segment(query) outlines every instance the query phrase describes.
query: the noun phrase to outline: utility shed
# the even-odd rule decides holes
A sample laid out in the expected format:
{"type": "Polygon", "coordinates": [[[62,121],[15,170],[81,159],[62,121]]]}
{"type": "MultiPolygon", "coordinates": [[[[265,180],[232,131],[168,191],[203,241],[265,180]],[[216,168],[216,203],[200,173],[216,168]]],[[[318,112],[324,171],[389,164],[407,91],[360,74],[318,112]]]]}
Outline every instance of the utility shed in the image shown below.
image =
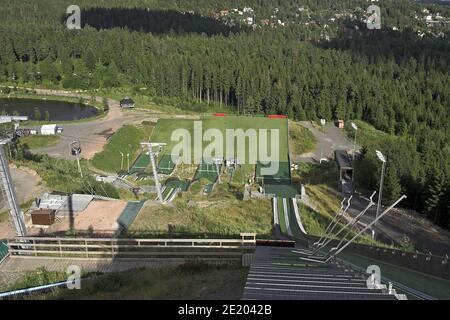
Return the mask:
{"type": "Polygon", "coordinates": [[[343,150],[336,150],[335,153],[335,159],[337,163],[339,171],[339,180],[342,181],[342,180],[353,181],[353,165],[349,155],[347,151],[343,150]]]}
{"type": "Polygon", "coordinates": [[[32,211],[31,216],[33,225],[43,225],[48,226],[52,225],[55,221],[55,210],[49,209],[38,209],[40,210],[36,210],[32,211]]]}

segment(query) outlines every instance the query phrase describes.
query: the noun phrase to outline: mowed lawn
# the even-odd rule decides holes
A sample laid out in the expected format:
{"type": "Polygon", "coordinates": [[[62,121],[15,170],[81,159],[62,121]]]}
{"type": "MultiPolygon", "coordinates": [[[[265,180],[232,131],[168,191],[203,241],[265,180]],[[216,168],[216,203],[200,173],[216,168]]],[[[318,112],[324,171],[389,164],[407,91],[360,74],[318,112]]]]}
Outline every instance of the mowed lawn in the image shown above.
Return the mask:
{"type": "Polygon", "coordinates": [[[141,151],[140,143],[144,141],[148,141],[153,129],[153,126],[149,124],[142,124],[138,126],[126,125],[119,129],[109,140],[102,151],[94,156],[90,163],[96,168],[111,173],[120,171],[122,159],[120,152],[124,153],[123,168],[125,171],[127,167],[127,159],[126,155],[130,154],[130,169],[132,166],[134,161],[139,155],[141,151]]]}
{"type": "MultiPolygon", "coordinates": [[[[186,129],[191,134],[191,158],[196,151],[194,141],[194,121],[201,122],[203,135],[209,129],[217,129],[223,134],[223,151],[225,156],[229,157],[232,151],[236,156],[238,149],[236,138],[234,142],[234,150],[226,151],[226,129],[241,129],[245,132],[250,129],[256,130],[258,137],[258,154],[260,153],[259,144],[260,146],[258,129],[267,129],[267,153],[268,157],[275,158],[272,154],[275,150],[271,142],[271,134],[272,130],[278,130],[279,136],[276,141],[276,145],[279,149],[278,154],[278,161],[288,161],[288,124],[287,119],[272,119],[261,117],[229,116],[227,117],[206,117],[200,120],[183,120],[163,119],[159,120],[152,135],[151,140],[154,142],[167,143],[167,146],[161,151],[165,154],[171,154],[174,147],[181,142],[178,140],[172,141],[172,134],[178,129],[186,129]]],[[[249,143],[249,138],[245,138],[245,149],[246,162],[248,161],[249,149],[254,145],[249,143]]],[[[203,141],[202,146],[203,150],[212,143],[209,141],[203,141]]],[[[266,160],[261,158],[258,155],[258,160],[266,160]]],[[[243,151],[240,147],[238,151],[243,151]]]]}

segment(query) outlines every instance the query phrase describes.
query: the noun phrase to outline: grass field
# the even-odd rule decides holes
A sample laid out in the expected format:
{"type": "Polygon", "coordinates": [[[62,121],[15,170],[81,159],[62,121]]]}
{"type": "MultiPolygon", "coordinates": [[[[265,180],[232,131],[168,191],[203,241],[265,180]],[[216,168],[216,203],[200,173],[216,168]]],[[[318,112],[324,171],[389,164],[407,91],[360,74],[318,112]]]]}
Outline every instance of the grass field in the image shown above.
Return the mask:
{"type": "Polygon", "coordinates": [[[241,300],[248,270],[236,264],[215,266],[198,263],[190,263],[181,266],[152,269],[141,269],[125,272],[108,274],[83,283],[81,290],[56,289],[49,293],[29,296],[29,299],[48,300],[58,299],[83,300],[115,300],[119,299],[132,300],[177,300],[181,299],[188,300],[241,300]]]}
{"type": "Polygon", "coordinates": [[[192,205],[187,204],[188,197],[195,198],[201,191],[201,183],[194,183],[187,194],[175,201],[172,206],[158,206],[144,207],[128,231],[129,235],[138,234],[155,234],[168,235],[172,233],[176,234],[199,235],[203,234],[227,237],[238,236],[243,232],[256,232],[259,237],[271,237],[272,231],[272,210],[270,200],[259,200],[241,201],[233,198],[228,194],[229,198],[223,198],[224,195],[218,187],[214,191],[210,201],[197,201],[192,205]]]}
{"type": "Polygon", "coordinates": [[[21,137],[19,140],[20,145],[25,146],[29,149],[33,149],[47,147],[52,146],[57,144],[60,138],[59,136],[55,135],[48,136],[48,135],[42,136],[44,135],[30,135],[32,136],[21,137]]]}
{"type": "Polygon", "coordinates": [[[8,221],[9,217],[9,211],[7,210],[5,211],[0,212],[0,223],[2,223],[8,221]]]}
{"type": "MultiPolygon", "coordinates": [[[[226,149],[226,129],[241,129],[245,131],[249,129],[266,129],[268,130],[279,129],[279,139],[277,145],[279,148],[279,161],[288,161],[288,150],[287,119],[272,119],[261,117],[240,117],[236,116],[220,117],[214,117],[210,116],[201,120],[203,133],[209,129],[217,129],[222,133],[224,138],[223,144],[224,154],[226,149]]],[[[162,152],[166,154],[172,154],[172,149],[180,142],[176,141],[172,141],[171,136],[174,131],[178,129],[186,129],[191,135],[191,154],[196,151],[194,144],[194,120],[182,120],[160,119],[157,124],[151,138],[152,142],[160,142],[167,143],[167,146],[163,148],[162,152]]],[[[248,138],[246,141],[246,158],[248,161],[249,147],[248,138]]],[[[269,138],[268,153],[271,155],[272,146],[269,138]]],[[[211,142],[203,142],[202,148],[204,149],[211,142]]],[[[235,142],[234,152],[236,155],[237,146],[235,142]]]]}
{"type": "Polygon", "coordinates": [[[289,138],[290,150],[292,154],[300,155],[305,153],[312,152],[314,149],[316,144],[316,140],[311,132],[307,129],[303,127],[299,124],[294,122],[289,122],[289,138]]]}
{"type": "Polygon", "coordinates": [[[144,141],[148,141],[153,129],[153,126],[149,124],[142,124],[138,126],[126,125],[119,129],[109,140],[102,151],[94,156],[90,163],[96,168],[108,172],[117,172],[121,170],[121,162],[122,160],[120,152],[124,153],[123,169],[126,170],[127,166],[127,161],[126,154],[130,153],[130,168],[141,151],[140,143],[144,141]]]}

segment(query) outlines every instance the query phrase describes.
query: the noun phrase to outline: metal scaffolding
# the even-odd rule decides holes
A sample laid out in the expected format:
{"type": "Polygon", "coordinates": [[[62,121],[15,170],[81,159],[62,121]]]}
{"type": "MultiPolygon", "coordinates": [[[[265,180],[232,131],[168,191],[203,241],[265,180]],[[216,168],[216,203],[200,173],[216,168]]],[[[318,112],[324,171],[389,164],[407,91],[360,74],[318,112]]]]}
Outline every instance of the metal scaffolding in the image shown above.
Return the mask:
{"type": "Polygon", "coordinates": [[[27,234],[23,212],[21,210],[13,184],[9,168],[8,160],[3,146],[12,141],[10,139],[0,140],[0,178],[2,183],[2,187],[5,197],[8,202],[12,219],[16,232],[17,236],[22,237],[26,236],[27,234]]]}

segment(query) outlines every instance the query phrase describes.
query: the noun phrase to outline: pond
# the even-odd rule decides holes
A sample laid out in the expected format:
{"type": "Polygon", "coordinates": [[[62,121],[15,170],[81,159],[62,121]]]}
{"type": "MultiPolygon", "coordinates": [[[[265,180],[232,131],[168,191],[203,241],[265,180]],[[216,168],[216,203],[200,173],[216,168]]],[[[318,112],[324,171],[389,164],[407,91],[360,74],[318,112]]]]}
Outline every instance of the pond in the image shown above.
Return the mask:
{"type": "Polygon", "coordinates": [[[13,115],[17,114],[23,116],[28,116],[30,120],[55,121],[67,121],[84,119],[96,116],[98,114],[98,110],[94,107],[78,103],[64,101],[48,100],[44,100],[24,98],[0,98],[0,112],[4,115],[13,115]]]}

